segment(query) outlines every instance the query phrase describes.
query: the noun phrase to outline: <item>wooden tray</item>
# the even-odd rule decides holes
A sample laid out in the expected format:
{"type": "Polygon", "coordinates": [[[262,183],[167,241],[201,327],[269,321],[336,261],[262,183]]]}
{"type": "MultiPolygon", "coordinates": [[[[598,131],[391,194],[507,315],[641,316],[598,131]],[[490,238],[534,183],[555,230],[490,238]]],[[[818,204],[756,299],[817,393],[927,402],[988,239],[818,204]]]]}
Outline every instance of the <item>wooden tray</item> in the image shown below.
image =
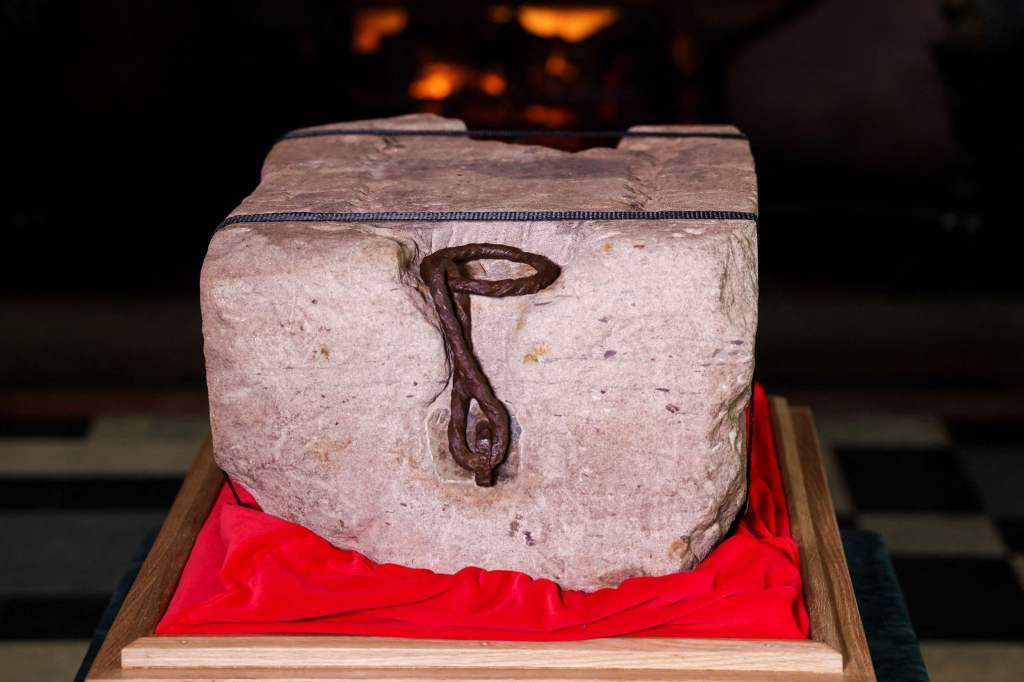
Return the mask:
{"type": "Polygon", "coordinates": [[[193,543],[223,483],[223,475],[214,463],[209,439],[200,449],[156,541],[123,603],[88,675],[86,681],[115,680],[126,682],[262,681],[266,682],[368,680],[405,682],[428,680],[488,681],[625,680],[633,681],[778,682],[873,682],[875,678],[827,486],[811,412],[806,408],[790,408],[784,398],[772,397],[770,406],[795,537],[801,550],[801,565],[812,636],[808,641],[731,639],[615,638],[570,642],[459,641],[339,636],[154,636],[153,632],[172,595],[193,543]]]}

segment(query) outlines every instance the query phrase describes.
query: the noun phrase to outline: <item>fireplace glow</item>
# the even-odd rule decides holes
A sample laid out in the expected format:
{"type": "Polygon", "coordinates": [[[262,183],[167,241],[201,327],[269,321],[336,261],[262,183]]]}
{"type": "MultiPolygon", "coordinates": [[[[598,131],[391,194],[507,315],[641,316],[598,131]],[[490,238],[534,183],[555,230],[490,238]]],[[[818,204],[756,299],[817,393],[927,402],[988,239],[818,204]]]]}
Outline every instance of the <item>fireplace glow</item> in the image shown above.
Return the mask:
{"type": "Polygon", "coordinates": [[[517,18],[520,24],[525,30],[539,37],[548,38],[558,38],[570,43],[580,42],[617,21],[619,15],[615,8],[607,6],[573,7],[564,7],[529,5],[519,7],[517,18]]]}
{"type": "Polygon", "coordinates": [[[420,76],[409,85],[409,95],[415,99],[428,100],[443,100],[462,89],[466,83],[468,74],[466,70],[458,65],[438,62],[424,64],[420,76]]]}
{"type": "Polygon", "coordinates": [[[570,109],[564,107],[560,107],[537,104],[533,104],[526,107],[524,111],[524,118],[531,123],[544,127],[553,128],[564,128],[570,126],[573,122],[575,118],[575,113],[570,109]]]}
{"type": "Polygon", "coordinates": [[[488,10],[488,15],[491,21],[497,23],[507,23],[515,18],[515,11],[510,5],[493,5],[488,10]]]}
{"type": "Polygon", "coordinates": [[[352,51],[356,54],[364,55],[375,53],[380,49],[383,38],[401,33],[405,28],[408,22],[408,13],[402,8],[369,8],[360,10],[355,14],[352,41],[352,51]]]}
{"type": "MultiPolygon", "coordinates": [[[[695,120],[698,108],[714,106],[700,96],[706,81],[697,78],[708,54],[716,55],[723,37],[707,31],[686,12],[650,12],[633,3],[612,3],[607,0],[487,0],[481,5],[449,18],[428,4],[391,0],[387,3],[356,2],[348,17],[353,68],[347,79],[355,101],[373,111],[391,111],[400,107],[459,118],[478,128],[604,129],[628,125],[638,118],[695,120]]],[[[544,135],[543,144],[571,151],[606,145],[606,141],[544,135]]]]}
{"type": "Polygon", "coordinates": [[[545,71],[550,75],[565,80],[570,80],[576,77],[577,73],[576,67],[569,61],[563,51],[557,49],[552,51],[545,62],[545,71]]]}
{"type": "Polygon", "coordinates": [[[493,97],[497,97],[503,94],[507,87],[505,79],[497,72],[490,71],[483,74],[480,79],[479,84],[480,89],[486,94],[493,97]]]}
{"type": "Polygon", "coordinates": [[[673,39],[671,45],[671,56],[674,64],[679,72],[686,75],[691,75],[695,73],[699,66],[697,49],[692,38],[685,34],[678,34],[673,39]]]}

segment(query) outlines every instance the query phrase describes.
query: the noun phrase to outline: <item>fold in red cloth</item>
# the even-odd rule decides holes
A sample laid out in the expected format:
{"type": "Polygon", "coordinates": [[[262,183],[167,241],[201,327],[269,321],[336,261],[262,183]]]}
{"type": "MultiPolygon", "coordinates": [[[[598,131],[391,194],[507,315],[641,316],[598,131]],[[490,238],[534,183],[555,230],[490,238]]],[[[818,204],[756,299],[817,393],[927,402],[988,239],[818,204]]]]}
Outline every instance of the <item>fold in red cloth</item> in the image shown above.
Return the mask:
{"type": "Polygon", "coordinates": [[[486,571],[470,566],[450,576],[392,564],[377,564],[354,551],[336,548],[307,529],[257,510],[239,506],[225,486],[200,532],[168,609],[155,631],[159,634],[203,634],[317,633],[459,639],[530,640],[568,640],[615,636],[807,639],[810,629],[801,587],[797,546],[791,536],[790,522],[764,392],[757,386],[754,396],[754,422],[748,509],[736,531],[691,572],[628,579],[617,588],[593,592],[563,591],[553,582],[510,571],[486,571]]]}

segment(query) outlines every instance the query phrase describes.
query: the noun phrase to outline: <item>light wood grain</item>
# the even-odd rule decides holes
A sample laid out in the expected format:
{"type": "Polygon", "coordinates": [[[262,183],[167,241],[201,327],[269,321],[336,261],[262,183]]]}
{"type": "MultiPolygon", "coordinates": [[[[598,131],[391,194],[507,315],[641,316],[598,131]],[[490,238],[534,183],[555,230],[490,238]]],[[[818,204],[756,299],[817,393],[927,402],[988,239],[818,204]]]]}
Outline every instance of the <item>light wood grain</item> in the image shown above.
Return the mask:
{"type": "Polygon", "coordinates": [[[811,640],[826,644],[842,653],[844,661],[844,679],[853,682],[873,682],[875,677],[843,549],[811,412],[808,408],[790,408],[785,398],[772,397],[771,402],[773,428],[793,526],[793,533],[800,550],[804,592],[811,623],[811,640]]]}
{"type": "Polygon", "coordinates": [[[269,682],[350,682],[354,681],[397,682],[605,682],[617,681],[626,682],[846,682],[842,675],[782,672],[691,671],[602,669],[455,669],[446,667],[440,668],[282,669],[252,668],[218,669],[200,668],[118,670],[101,679],[111,682],[244,682],[252,681],[269,682]]]}
{"type": "Polygon", "coordinates": [[[451,641],[325,636],[202,637],[150,636],[173,591],[189,551],[223,480],[207,443],[202,447],[164,526],[87,679],[129,682],[221,682],[259,680],[265,682],[366,680],[404,682],[440,680],[463,682],[622,680],[634,682],[873,682],[874,676],[824,476],[810,412],[801,408],[790,409],[785,400],[772,398],[773,423],[796,539],[800,547],[812,633],[812,641],[653,639],[625,638],[563,643],[451,641]]]}
{"type": "Polygon", "coordinates": [[[816,525],[822,520],[815,516],[810,506],[797,438],[788,404],[784,398],[773,397],[770,402],[775,441],[779,457],[779,462],[791,517],[792,531],[799,548],[804,592],[811,623],[811,638],[845,654],[842,637],[839,632],[831,588],[827,574],[830,567],[825,564],[821,555],[816,525]]]}
{"type": "Polygon", "coordinates": [[[123,668],[193,667],[226,668],[265,667],[275,668],[398,667],[500,668],[591,669],[767,671],[842,673],[842,657],[834,650],[818,642],[764,640],[617,638],[567,642],[454,641],[369,637],[361,638],[289,636],[266,636],[258,637],[152,637],[140,639],[122,650],[123,668]]]}
{"type": "MultiPolygon", "coordinates": [[[[804,497],[815,523],[816,551],[819,559],[825,567],[825,576],[832,606],[831,624],[837,629],[845,662],[845,672],[848,679],[869,682],[876,680],[854,590],[839,532],[812,414],[808,408],[798,407],[791,410],[791,420],[796,438],[796,451],[802,466],[804,481],[804,497]]],[[[813,586],[807,593],[820,596],[813,586]]]]}

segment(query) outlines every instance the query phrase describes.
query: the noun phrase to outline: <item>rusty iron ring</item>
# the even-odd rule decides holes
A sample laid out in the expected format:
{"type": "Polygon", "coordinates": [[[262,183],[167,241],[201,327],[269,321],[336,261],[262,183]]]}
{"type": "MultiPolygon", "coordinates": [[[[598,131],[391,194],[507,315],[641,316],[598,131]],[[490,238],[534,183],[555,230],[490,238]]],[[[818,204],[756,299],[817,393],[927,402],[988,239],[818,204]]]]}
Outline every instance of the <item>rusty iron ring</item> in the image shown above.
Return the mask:
{"type": "Polygon", "coordinates": [[[517,296],[536,293],[553,283],[560,275],[560,267],[544,256],[526,252],[511,246],[487,243],[477,243],[440,249],[424,258],[420,267],[421,276],[430,291],[445,340],[452,358],[453,372],[451,398],[451,413],[447,431],[449,446],[453,459],[463,468],[473,472],[477,486],[487,487],[494,485],[494,470],[505,460],[510,442],[509,415],[503,404],[496,396],[473,351],[471,329],[470,294],[494,297],[517,296]],[[495,280],[472,279],[464,274],[461,265],[473,260],[504,260],[527,264],[535,270],[535,274],[522,278],[495,280]],[[484,416],[477,422],[474,445],[467,444],[467,422],[472,399],[476,400],[484,416]]]}

